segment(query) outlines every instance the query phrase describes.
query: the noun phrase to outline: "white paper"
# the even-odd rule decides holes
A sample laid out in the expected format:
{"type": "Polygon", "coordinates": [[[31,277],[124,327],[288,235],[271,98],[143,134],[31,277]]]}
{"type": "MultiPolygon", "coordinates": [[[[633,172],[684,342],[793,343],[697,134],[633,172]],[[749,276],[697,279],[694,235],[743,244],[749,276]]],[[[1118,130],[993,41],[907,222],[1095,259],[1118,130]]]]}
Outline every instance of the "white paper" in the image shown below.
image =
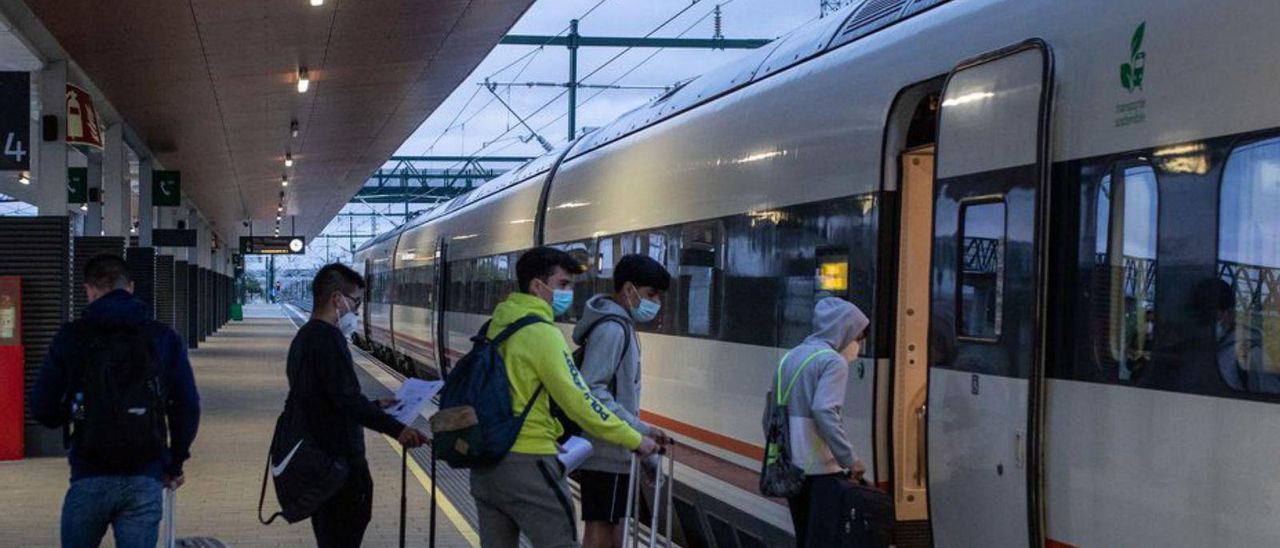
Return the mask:
{"type": "Polygon", "coordinates": [[[434,396],[443,386],[443,381],[427,381],[411,378],[404,382],[396,394],[397,403],[385,411],[402,423],[408,425],[424,410],[434,396]]]}
{"type": "Polygon", "coordinates": [[[558,454],[558,460],[564,465],[566,474],[575,470],[586,461],[593,451],[593,447],[589,440],[582,437],[572,436],[563,444],[564,451],[558,454]]]}

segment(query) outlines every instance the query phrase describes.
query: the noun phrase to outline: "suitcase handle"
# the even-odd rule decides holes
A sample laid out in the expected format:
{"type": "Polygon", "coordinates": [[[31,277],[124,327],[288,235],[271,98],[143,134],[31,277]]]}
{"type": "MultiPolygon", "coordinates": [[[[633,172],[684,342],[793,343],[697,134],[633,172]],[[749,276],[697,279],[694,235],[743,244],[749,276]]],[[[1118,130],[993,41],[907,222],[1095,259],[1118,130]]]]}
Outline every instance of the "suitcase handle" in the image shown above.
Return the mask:
{"type": "MultiPolygon", "coordinates": [[[[657,453],[659,461],[655,473],[653,505],[649,527],[649,548],[657,548],[659,519],[664,504],[666,512],[665,533],[665,546],[673,546],[672,530],[673,526],[674,456],[672,451],[668,451],[666,446],[660,446],[657,453]],[[663,491],[664,483],[668,489],[663,491]]],[[[626,509],[624,517],[623,548],[641,547],[639,514],[640,510],[640,478],[644,471],[639,456],[633,453],[631,457],[626,509]]]]}

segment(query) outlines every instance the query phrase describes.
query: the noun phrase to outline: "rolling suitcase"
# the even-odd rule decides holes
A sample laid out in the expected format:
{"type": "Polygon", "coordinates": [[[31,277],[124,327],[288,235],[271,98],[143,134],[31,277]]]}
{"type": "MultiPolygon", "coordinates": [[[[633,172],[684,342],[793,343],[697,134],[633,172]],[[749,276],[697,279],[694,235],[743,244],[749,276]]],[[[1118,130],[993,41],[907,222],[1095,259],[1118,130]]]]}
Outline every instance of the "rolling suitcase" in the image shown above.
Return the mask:
{"type": "Polygon", "coordinates": [[[842,477],[838,477],[833,481],[816,482],[812,487],[810,505],[811,510],[807,530],[807,545],[815,547],[889,548],[893,519],[892,501],[889,494],[872,486],[842,477]]]}
{"type": "Polygon", "coordinates": [[[216,539],[207,537],[200,537],[176,538],[176,491],[165,486],[163,490],[162,509],[162,516],[161,547],[166,548],[229,548],[228,545],[216,539]]]}
{"type": "MultiPolygon", "coordinates": [[[[672,504],[674,480],[674,461],[671,451],[672,446],[668,446],[658,453],[659,462],[656,470],[648,530],[648,547],[654,548],[658,546],[659,517],[664,513],[660,510],[665,509],[664,547],[675,546],[672,534],[673,519],[672,504]]],[[[640,480],[643,470],[639,457],[633,453],[631,457],[629,484],[624,522],[623,548],[637,548],[642,546],[641,493],[640,480]]]]}

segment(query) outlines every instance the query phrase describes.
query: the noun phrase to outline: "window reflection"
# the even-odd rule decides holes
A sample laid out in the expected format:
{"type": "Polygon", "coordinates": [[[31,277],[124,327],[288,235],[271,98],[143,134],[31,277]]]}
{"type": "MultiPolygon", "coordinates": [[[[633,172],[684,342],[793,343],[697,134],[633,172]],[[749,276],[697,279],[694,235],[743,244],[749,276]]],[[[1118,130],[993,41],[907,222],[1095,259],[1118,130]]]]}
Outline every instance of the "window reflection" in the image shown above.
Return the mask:
{"type": "Polygon", "coordinates": [[[1003,281],[1004,273],[1004,253],[1006,234],[1005,205],[1003,201],[967,204],[962,207],[961,215],[963,226],[961,237],[962,248],[960,290],[960,336],[987,339],[998,339],[1002,329],[1003,281]]]}
{"type": "Polygon", "coordinates": [[[1280,393],[1280,250],[1280,166],[1280,139],[1272,139],[1237,148],[1229,158],[1223,172],[1219,203],[1218,278],[1211,284],[1218,294],[1213,321],[1219,371],[1225,383],[1235,390],[1273,394],[1280,393]]]}
{"type": "Polygon", "coordinates": [[[1158,218],[1158,186],[1153,168],[1145,164],[1119,168],[1103,177],[1098,187],[1095,243],[1096,257],[1094,281],[1094,320],[1095,345],[1103,363],[1116,367],[1118,380],[1134,380],[1150,364],[1155,331],[1158,218]]]}

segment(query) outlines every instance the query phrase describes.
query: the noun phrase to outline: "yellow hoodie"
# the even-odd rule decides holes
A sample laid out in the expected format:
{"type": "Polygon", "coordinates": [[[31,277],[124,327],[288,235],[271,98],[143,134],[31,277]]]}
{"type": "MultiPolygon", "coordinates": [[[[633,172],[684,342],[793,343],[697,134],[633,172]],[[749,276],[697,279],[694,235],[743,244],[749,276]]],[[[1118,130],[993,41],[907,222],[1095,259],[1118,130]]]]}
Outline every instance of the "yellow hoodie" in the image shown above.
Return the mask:
{"type": "MultiPolygon", "coordinates": [[[[528,326],[516,332],[500,346],[499,353],[506,365],[511,390],[513,412],[519,414],[540,385],[546,388],[534,404],[511,450],[518,454],[557,455],[556,440],[564,433],[561,425],[551,417],[549,394],[569,418],[594,437],[630,449],[638,448],[642,435],[613,414],[593,396],[574,363],[563,335],[555,325],[538,323],[528,326]]],[[[532,314],[549,322],[553,321],[552,310],[547,301],[532,295],[515,292],[496,307],[486,336],[493,338],[506,327],[519,319],[532,314]]]]}

